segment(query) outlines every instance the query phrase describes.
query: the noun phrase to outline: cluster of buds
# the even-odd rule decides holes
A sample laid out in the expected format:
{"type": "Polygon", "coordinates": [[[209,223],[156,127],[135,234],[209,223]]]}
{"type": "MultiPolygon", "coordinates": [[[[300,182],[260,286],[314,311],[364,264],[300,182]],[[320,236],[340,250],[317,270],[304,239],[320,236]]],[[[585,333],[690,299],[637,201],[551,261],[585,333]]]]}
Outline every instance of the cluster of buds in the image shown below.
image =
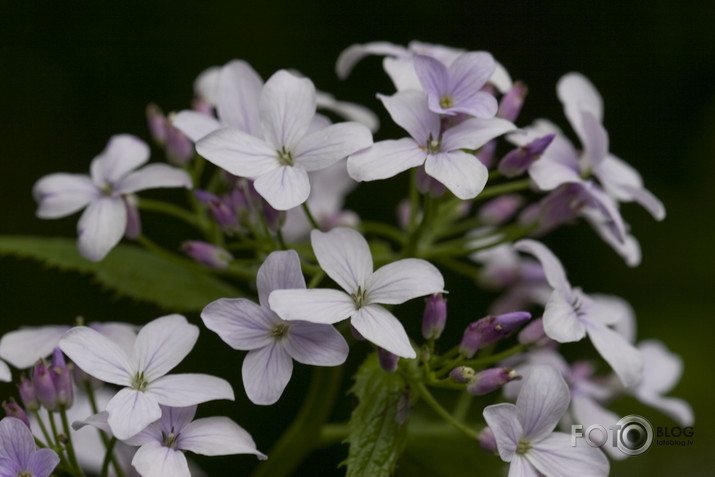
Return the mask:
{"type": "Polygon", "coordinates": [[[42,359],[35,366],[30,380],[23,375],[18,387],[21,400],[25,409],[30,412],[37,411],[41,406],[51,412],[71,407],[73,402],[73,389],[71,373],[72,365],[68,366],[60,349],[55,348],[49,368],[42,359]]]}

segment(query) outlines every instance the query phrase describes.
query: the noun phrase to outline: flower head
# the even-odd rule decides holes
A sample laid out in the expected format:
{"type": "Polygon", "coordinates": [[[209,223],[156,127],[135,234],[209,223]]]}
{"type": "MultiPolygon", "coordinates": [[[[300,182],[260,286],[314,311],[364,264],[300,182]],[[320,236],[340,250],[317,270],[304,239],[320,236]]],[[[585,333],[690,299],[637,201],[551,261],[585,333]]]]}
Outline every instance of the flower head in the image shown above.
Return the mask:
{"type": "Polygon", "coordinates": [[[0,475],[11,477],[48,477],[59,463],[60,459],[56,453],[49,449],[37,449],[31,431],[21,420],[13,417],[6,417],[0,421],[0,475]]]}

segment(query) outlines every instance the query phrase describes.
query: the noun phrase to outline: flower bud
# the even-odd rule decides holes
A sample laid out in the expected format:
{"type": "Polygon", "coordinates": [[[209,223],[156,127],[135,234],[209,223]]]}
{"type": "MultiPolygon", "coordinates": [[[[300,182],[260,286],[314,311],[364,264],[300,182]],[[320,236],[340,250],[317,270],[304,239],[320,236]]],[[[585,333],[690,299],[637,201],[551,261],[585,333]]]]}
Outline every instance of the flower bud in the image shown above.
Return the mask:
{"type": "Polygon", "coordinates": [[[166,119],[163,112],[159,106],[153,103],[147,105],[145,112],[146,112],[147,123],[150,133],[154,142],[163,146],[166,141],[167,128],[166,127],[166,119]]]}
{"type": "Polygon", "coordinates": [[[350,330],[353,337],[358,341],[365,341],[365,339],[359,331],[351,324],[350,325],[350,330]]]}
{"type": "Polygon", "coordinates": [[[24,410],[17,404],[13,398],[10,398],[9,401],[3,401],[2,406],[5,412],[8,417],[13,417],[19,419],[24,422],[27,427],[30,428],[30,424],[26,414],[24,410]]]}
{"type": "Polygon", "coordinates": [[[56,390],[56,401],[58,405],[67,408],[71,408],[73,401],[73,390],[71,373],[66,364],[64,357],[60,348],[55,348],[53,353],[52,364],[50,370],[50,374],[56,390]]]}
{"type": "Polygon", "coordinates": [[[35,393],[35,390],[32,381],[23,375],[21,375],[20,380],[20,384],[18,385],[18,389],[21,401],[23,405],[28,412],[34,412],[40,408],[40,404],[35,393]]]}
{"type": "Polygon", "coordinates": [[[467,386],[467,391],[473,395],[483,395],[496,390],[508,382],[514,380],[521,379],[512,368],[501,367],[499,368],[490,368],[477,373],[467,386]]]}
{"type": "Polygon", "coordinates": [[[496,150],[496,146],[497,144],[495,140],[488,141],[488,143],[481,147],[477,153],[477,159],[488,168],[491,168],[494,162],[494,154],[496,150]]]}
{"type": "Polygon", "coordinates": [[[166,153],[168,162],[178,166],[185,164],[194,157],[195,153],[194,146],[190,139],[183,134],[180,130],[174,127],[171,121],[173,120],[173,114],[169,119],[166,129],[166,153]]]}
{"type": "Polygon", "coordinates": [[[138,205],[138,198],[133,194],[128,194],[123,197],[126,211],[127,213],[127,222],[124,233],[125,237],[132,240],[136,240],[141,234],[142,229],[141,225],[141,221],[137,205],[138,205]]]}
{"type": "Polygon", "coordinates": [[[225,269],[234,258],[229,252],[221,248],[206,242],[200,241],[186,241],[182,243],[181,248],[184,252],[198,262],[215,269],[225,269]]]}
{"type": "Polygon", "coordinates": [[[35,366],[33,371],[32,382],[35,394],[41,405],[49,411],[53,411],[56,410],[56,390],[51,375],[44,362],[40,361],[35,366]]]}
{"type": "Polygon", "coordinates": [[[488,427],[484,427],[478,435],[478,440],[480,448],[486,452],[491,454],[498,455],[498,450],[496,440],[492,430],[488,427]]]}
{"type": "Polygon", "coordinates": [[[396,371],[398,366],[399,357],[388,351],[378,346],[378,356],[379,362],[382,368],[386,371],[391,373],[396,371]]]}
{"type": "Polygon", "coordinates": [[[526,96],[528,92],[527,86],[522,81],[516,81],[511,90],[506,93],[501,99],[497,116],[513,122],[518,116],[523,105],[526,96]]]}
{"type": "Polygon", "coordinates": [[[490,315],[471,324],[466,328],[459,349],[460,353],[468,358],[473,357],[476,352],[483,347],[497,342],[510,334],[531,318],[530,312],[513,312],[499,315],[490,315]]]}
{"type": "Polygon", "coordinates": [[[498,166],[498,170],[506,177],[511,178],[519,175],[523,173],[542,155],[546,148],[550,145],[556,134],[550,134],[537,139],[524,146],[518,147],[512,150],[503,157],[498,166]]]}
{"type": "Polygon", "coordinates": [[[422,328],[422,334],[425,339],[438,339],[442,333],[445,327],[447,316],[446,302],[441,293],[436,293],[425,299],[426,305],[423,315],[422,328]]]}
{"type": "Polygon", "coordinates": [[[473,368],[465,366],[458,366],[452,370],[449,374],[453,381],[457,383],[464,384],[470,382],[475,376],[475,371],[473,368]]]}
{"type": "Polygon", "coordinates": [[[525,345],[543,344],[545,340],[549,340],[545,333],[543,326],[543,318],[539,318],[534,320],[521,330],[518,336],[519,343],[525,345]]]}
{"type": "Polygon", "coordinates": [[[225,231],[234,231],[238,229],[239,225],[239,220],[237,210],[232,203],[235,201],[233,192],[228,198],[219,197],[209,192],[202,190],[195,190],[194,194],[198,200],[208,206],[212,216],[218,225],[225,231]]]}
{"type": "Polygon", "coordinates": [[[517,194],[507,194],[498,197],[488,202],[481,207],[478,212],[478,218],[486,224],[495,226],[500,225],[511,219],[516,212],[524,203],[524,198],[517,194]]]}

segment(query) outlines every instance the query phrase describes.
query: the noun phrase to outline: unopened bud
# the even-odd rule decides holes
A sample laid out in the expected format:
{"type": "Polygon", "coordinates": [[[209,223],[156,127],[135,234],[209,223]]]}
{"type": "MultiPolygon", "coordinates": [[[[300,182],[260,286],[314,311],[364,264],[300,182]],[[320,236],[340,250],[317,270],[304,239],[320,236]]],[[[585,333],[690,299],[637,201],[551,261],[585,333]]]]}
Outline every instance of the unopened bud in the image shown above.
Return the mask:
{"type": "Polygon", "coordinates": [[[447,316],[446,300],[441,293],[436,293],[425,299],[426,305],[423,315],[422,328],[422,334],[425,339],[438,339],[441,335],[445,327],[447,316]]]}
{"type": "Polygon", "coordinates": [[[492,430],[488,427],[484,427],[478,435],[478,440],[480,448],[486,452],[491,454],[498,455],[498,450],[496,440],[492,430]]]}
{"type": "Polygon", "coordinates": [[[166,141],[166,119],[163,112],[160,107],[153,103],[149,103],[146,108],[146,115],[148,127],[153,140],[159,145],[163,145],[166,141]]]}
{"type": "Polygon", "coordinates": [[[475,376],[475,371],[473,368],[465,366],[458,366],[451,371],[449,375],[453,381],[457,383],[464,384],[470,382],[475,376]]]}
{"type": "Polygon", "coordinates": [[[56,400],[57,404],[66,408],[71,408],[73,401],[73,390],[71,373],[67,366],[62,351],[56,347],[53,353],[52,364],[50,369],[50,373],[56,392],[56,400]]]}
{"type": "Polygon", "coordinates": [[[172,164],[180,166],[188,162],[195,154],[195,152],[193,144],[189,138],[185,136],[183,132],[173,126],[170,119],[167,124],[166,133],[166,150],[167,160],[172,164]]]}
{"type": "Polygon", "coordinates": [[[544,339],[549,339],[546,335],[543,326],[543,321],[542,317],[534,320],[522,329],[518,335],[518,340],[520,344],[527,345],[539,344],[543,343],[544,339]]]}
{"type": "Polygon", "coordinates": [[[27,427],[30,428],[30,424],[26,414],[24,410],[17,403],[12,397],[7,401],[3,401],[2,406],[7,416],[10,417],[16,418],[24,422],[27,427]]]}
{"type": "Polygon", "coordinates": [[[516,212],[524,203],[524,198],[517,194],[507,194],[495,198],[483,205],[478,212],[478,218],[486,224],[495,226],[500,225],[511,219],[516,212]]]}
{"type": "Polygon", "coordinates": [[[41,405],[49,411],[53,411],[56,410],[56,390],[51,375],[44,362],[40,361],[35,366],[33,371],[32,382],[35,394],[41,405]]]}
{"type": "Polygon", "coordinates": [[[502,98],[499,105],[498,116],[513,122],[518,116],[523,105],[526,96],[528,92],[527,86],[522,81],[516,81],[511,90],[506,93],[502,98]]]}
{"type": "Polygon", "coordinates": [[[353,337],[358,341],[365,341],[365,339],[359,331],[351,324],[350,325],[350,330],[353,337]]]}
{"type": "Polygon", "coordinates": [[[21,401],[26,409],[30,412],[34,412],[40,408],[40,404],[35,393],[35,390],[32,381],[21,374],[20,380],[20,384],[18,385],[18,389],[21,401]]]}
{"type": "Polygon", "coordinates": [[[518,147],[512,150],[503,157],[498,166],[498,170],[506,177],[511,178],[519,175],[525,172],[536,160],[540,158],[546,148],[550,145],[556,134],[550,134],[537,139],[524,146],[518,147]]]}
{"type": "Polygon", "coordinates": [[[521,376],[517,376],[515,371],[511,368],[499,367],[501,368],[492,368],[481,371],[471,380],[467,387],[467,391],[473,395],[483,395],[494,391],[500,388],[509,381],[521,379],[521,376]]]}
{"type": "Polygon", "coordinates": [[[379,362],[382,368],[386,371],[391,373],[396,371],[398,366],[399,357],[388,351],[378,346],[378,356],[379,362]]]}
{"type": "Polygon", "coordinates": [[[186,241],[182,243],[181,250],[198,262],[215,269],[225,269],[234,258],[229,252],[221,248],[206,242],[200,241],[186,241]]]}
{"type": "Polygon", "coordinates": [[[490,315],[471,324],[466,328],[461,342],[459,348],[460,353],[468,358],[472,358],[477,351],[485,346],[495,343],[509,335],[532,317],[530,313],[521,311],[497,315],[490,315]]]}

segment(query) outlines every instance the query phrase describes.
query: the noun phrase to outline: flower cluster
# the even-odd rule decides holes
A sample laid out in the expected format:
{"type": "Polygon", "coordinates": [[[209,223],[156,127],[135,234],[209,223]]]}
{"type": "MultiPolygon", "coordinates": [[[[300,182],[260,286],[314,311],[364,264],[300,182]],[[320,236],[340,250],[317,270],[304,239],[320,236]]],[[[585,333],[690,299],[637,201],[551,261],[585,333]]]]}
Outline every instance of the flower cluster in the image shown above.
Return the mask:
{"type": "Polygon", "coordinates": [[[8,417],[0,421],[0,474],[13,476],[86,475],[191,476],[200,472],[185,453],[207,456],[254,454],[260,475],[290,475],[309,453],[335,440],[350,442],[346,463],[350,475],[391,475],[410,434],[425,433],[436,416],[509,465],[509,475],[608,475],[610,459],[625,458],[616,448],[573,445],[566,423],[609,427],[620,419],[607,405],[628,394],[684,425],[693,425],[693,413],[686,401],[666,396],[682,375],[681,359],[656,340],[635,341],[635,313],[622,297],[586,293],[571,283],[558,257],[539,238],[582,217],[632,267],[641,261],[640,247],[620,212],[622,203],[637,202],[657,220],[665,218],[665,207],[645,186],[637,171],[610,152],[602,97],[585,76],[568,72],[555,88],[580,148],[550,120],[519,126],[519,114],[528,90],[488,53],[413,42],[406,47],[377,42],[351,46],[339,56],[335,71],[344,80],[367,55],[380,55],[396,92],[376,95],[390,117],[407,136],[374,140],[379,124],[376,114],[359,105],[338,100],[295,71],[279,70],[265,80],[243,59],[207,69],[195,80],[193,108],[165,115],[157,104],[146,107],[150,135],[169,163],[149,163],[150,147],[135,135],[115,135],[90,165],[90,174],[54,173],[39,179],[33,188],[39,218],[60,218],[85,209],[78,222],[77,257],[72,247],[61,249],[66,263],[99,262],[92,267],[119,293],[194,313],[164,315],[141,326],[110,322],[21,328],[1,336],[0,379],[11,382],[16,367],[19,398],[3,402],[8,417]],[[277,403],[291,384],[295,363],[317,367],[299,415],[266,459],[249,433],[227,416],[195,418],[199,403],[234,400],[234,383],[210,374],[170,372],[190,354],[200,335],[201,324],[233,349],[230,360],[242,360],[240,381],[249,401],[262,407],[277,403]],[[346,197],[360,182],[385,180],[406,172],[408,189],[398,205],[376,197],[374,203],[345,208],[346,197]],[[359,365],[351,391],[359,400],[347,425],[327,423],[341,387],[338,371],[348,360],[359,365]],[[189,226],[195,235],[154,241],[142,233],[139,211],[162,213],[189,226]],[[486,290],[500,294],[485,310],[448,307],[449,290],[463,290],[465,282],[475,294],[486,290]],[[182,203],[136,195],[152,188],[188,188],[182,203]],[[568,346],[589,351],[589,341],[601,357],[569,363],[568,346]],[[457,412],[446,412],[434,388],[458,395],[457,412]],[[394,206],[396,225],[373,220],[372,212],[394,206]],[[145,291],[161,280],[172,300],[145,291]],[[476,411],[470,397],[477,395],[493,403],[476,411]]]}

